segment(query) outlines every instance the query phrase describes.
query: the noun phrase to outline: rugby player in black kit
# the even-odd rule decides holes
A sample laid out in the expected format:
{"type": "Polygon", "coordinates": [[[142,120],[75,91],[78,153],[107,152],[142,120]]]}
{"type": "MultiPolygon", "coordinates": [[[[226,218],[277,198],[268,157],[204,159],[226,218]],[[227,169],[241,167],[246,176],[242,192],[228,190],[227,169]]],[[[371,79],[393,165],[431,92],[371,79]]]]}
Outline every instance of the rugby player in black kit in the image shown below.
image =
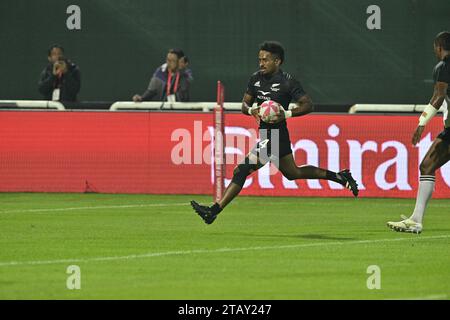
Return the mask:
{"type": "Polygon", "coordinates": [[[191,204],[193,208],[206,224],[211,224],[217,216],[240,192],[248,175],[264,166],[268,161],[272,161],[286,178],[290,180],[301,179],[325,179],[339,183],[351,190],[354,196],[358,196],[358,186],[348,170],[344,170],[337,173],[309,165],[298,167],[294,160],[286,120],[291,117],[303,116],[313,111],[313,105],[311,99],[304,91],[300,83],[289,74],[281,70],[280,66],[284,60],[284,50],[279,42],[264,42],[259,49],[259,62],[260,70],[253,74],[249,80],[247,90],[243,98],[242,113],[255,117],[259,125],[260,140],[256,146],[247,156],[244,161],[235,168],[233,177],[222,198],[211,206],[203,206],[191,200],[191,204]],[[259,115],[260,104],[269,100],[273,100],[282,106],[281,113],[271,118],[270,123],[262,121],[259,115]],[[296,105],[291,111],[288,108],[292,100],[296,105]],[[256,100],[257,105],[253,105],[256,100]]]}

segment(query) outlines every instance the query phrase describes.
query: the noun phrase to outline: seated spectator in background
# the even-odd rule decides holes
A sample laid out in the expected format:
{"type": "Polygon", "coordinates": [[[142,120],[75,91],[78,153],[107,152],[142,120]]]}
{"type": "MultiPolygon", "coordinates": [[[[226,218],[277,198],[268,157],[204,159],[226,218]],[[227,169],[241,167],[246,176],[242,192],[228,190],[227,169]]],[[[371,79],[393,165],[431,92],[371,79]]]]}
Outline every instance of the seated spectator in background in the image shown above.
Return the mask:
{"type": "MultiPolygon", "coordinates": [[[[181,57],[178,62],[178,70],[181,72],[185,72],[187,76],[189,82],[190,84],[193,80],[193,76],[192,71],[188,66],[189,64],[189,60],[187,56],[185,55],[181,57]]],[[[167,68],[167,63],[163,63],[160,68],[164,69],[167,68]]]]}
{"type": "Polygon", "coordinates": [[[185,55],[179,59],[179,70],[185,72],[188,78],[188,81],[191,83],[193,81],[193,77],[192,70],[188,67],[189,65],[189,60],[187,56],[185,55]]]}
{"type": "Polygon", "coordinates": [[[167,55],[166,63],[156,69],[151,79],[147,90],[141,95],[135,94],[132,99],[136,102],[145,101],[168,101],[172,102],[174,101],[185,102],[189,101],[189,79],[187,73],[179,69],[179,59],[184,56],[183,50],[175,49],[170,49],[167,55]]]}
{"type": "Polygon", "coordinates": [[[76,101],[80,89],[81,77],[79,67],[64,57],[64,48],[58,45],[52,45],[48,51],[48,59],[49,63],[46,68],[42,71],[39,82],[39,92],[43,95],[45,100],[62,101],[76,101]]]}

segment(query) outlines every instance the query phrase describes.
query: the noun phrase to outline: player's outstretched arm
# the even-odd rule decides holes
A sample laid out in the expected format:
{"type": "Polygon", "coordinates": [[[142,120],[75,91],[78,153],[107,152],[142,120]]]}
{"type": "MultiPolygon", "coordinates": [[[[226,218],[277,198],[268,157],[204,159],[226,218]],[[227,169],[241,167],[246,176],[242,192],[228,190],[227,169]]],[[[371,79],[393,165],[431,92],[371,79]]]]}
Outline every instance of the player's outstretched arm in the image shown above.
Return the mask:
{"type": "Polygon", "coordinates": [[[421,115],[419,119],[419,123],[416,129],[413,134],[412,140],[412,144],[415,145],[419,142],[423,132],[426,125],[436,114],[445,99],[446,92],[448,87],[448,84],[444,82],[436,82],[434,89],[433,95],[429,103],[421,115]]]}

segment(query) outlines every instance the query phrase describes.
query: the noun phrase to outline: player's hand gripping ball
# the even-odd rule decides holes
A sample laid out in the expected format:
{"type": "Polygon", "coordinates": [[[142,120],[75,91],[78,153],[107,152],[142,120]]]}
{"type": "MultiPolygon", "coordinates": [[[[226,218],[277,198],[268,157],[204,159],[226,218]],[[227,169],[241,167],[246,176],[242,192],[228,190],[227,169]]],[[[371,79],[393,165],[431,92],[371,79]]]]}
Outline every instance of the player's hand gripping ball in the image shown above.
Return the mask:
{"type": "Polygon", "coordinates": [[[262,121],[266,122],[270,122],[274,116],[279,114],[281,111],[281,106],[276,102],[272,100],[268,100],[270,101],[264,101],[260,106],[259,114],[260,116],[262,121]]]}

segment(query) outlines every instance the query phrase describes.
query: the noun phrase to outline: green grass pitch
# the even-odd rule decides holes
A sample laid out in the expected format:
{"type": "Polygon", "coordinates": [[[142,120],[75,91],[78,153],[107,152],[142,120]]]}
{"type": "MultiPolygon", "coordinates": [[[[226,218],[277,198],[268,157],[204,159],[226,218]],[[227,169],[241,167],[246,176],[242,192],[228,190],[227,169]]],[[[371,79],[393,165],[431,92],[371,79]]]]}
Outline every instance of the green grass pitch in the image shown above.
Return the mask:
{"type": "Polygon", "coordinates": [[[431,200],[425,219],[424,231],[420,236],[389,231],[385,221],[398,219],[400,214],[409,215],[414,205],[414,200],[385,199],[301,198],[238,197],[211,226],[206,226],[190,207],[189,200],[194,199],[204,203],[211,203],[211,197],[201,196],[2,193],[0,197],[0,299],[360,299],[450,299],[450,200],[431,200]],[[81,273],[81,289],[69,290],[66,285],[69,265],[79,265],[81,273]],[[367,279],[372,275],[366,272],[370,265],[380,266],[381,289],[367,289],[367,279]]]}

